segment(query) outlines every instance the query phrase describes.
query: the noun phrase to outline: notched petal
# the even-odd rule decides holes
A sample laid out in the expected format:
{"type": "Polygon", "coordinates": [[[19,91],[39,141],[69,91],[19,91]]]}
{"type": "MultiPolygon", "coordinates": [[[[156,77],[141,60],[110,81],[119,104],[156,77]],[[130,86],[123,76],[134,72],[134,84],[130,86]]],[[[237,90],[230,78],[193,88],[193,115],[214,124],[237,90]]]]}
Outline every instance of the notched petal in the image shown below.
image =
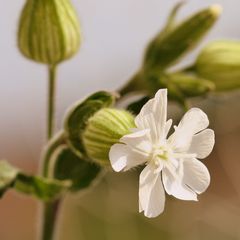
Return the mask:
{"type": "Polygon", "coordinates": [[[135,119],[135,123],[138,128],[141,129],[150,129],[152,134],[154,134],[158,137],[155,138],[160,140],[163,137],[164,133],[167,115],[167,89],[160,89],[156,94],[154,98],[148,101],[143,107],[141,111],[135,119]]]}
{"type": "Polygon", "coordinates": [[[111,148],[109,153],[109,157],[112,167],[115,170],[113,171],[119,172],[123,170],[126,166],[127,163],[128,149],[125,145],[121,144],[114,144],[111,148]]]}
{"type": "Polygon", "coordinates": [[[109,158],[113,169],[117,172],[129,170],[129,169],[137,166],[138,165],[143,164],[146,160],[146,158],[142,155],[133,151],[131,148],[124,144],[114,144],[111,148],[109,154],[109,158]]]}
{"type": "Polygon", "coordinates": [[[205,191],[208,187],[210,183],[210,176],[209,172],[207,168],[203,163],[198,160],[193,158],[194,159],[189,159],[184,161],[183,165],[184,173],[183,182],[187,185],[194,191],[199,194],[205,191]]]}
{"type": "Polygon", "coordinates": [[[175,132],[169,137],[168,142],[173,148],[175,151],[180,152],[185,152],[189,150],[194,135],[198,133],[208,127],[209,123],[208,117],[207,116],[201,109],[197,108],[192,108],[185,114],[177,127],[175,127],[175,132]]]}
{"type": "Polygon", "coordinates": [[[144,211],[144,215],[147,217],[151,218],[156,217],[163,212],[165,203],[165,196],[164,189],[162,183],[160,174],[154,174],[154,166],[153,168],[150,164],[144,168],[140,175],[139,197],[139,210],[140,212],[144,211]]]}
{"type": "Polygon", "coordinates": [[[178,128],[178,130],[191,132],[192,134],[193,135],[203,130],[208,127],[209,123],[208,117],[207,116],[201,109],[197,108],[191,108],[190,110],[186,112],[179,124],[177,128],[178,128]]]}
{"type": "Polygon", "coordinates": [[[197,201],[197,195],[194,191],[184,184],[183,184],[181,180],[174,177],[167,169],[163,169],[162,174],[163,184],[166,191],[169,195],[172,195],[177,198],[183,200],[188,200],[197,201]]]}
{"type": "Polygon", "coordinates": [[[215,136],[214,131],[210,129],[207,129],[193,136],[192,141],[190,147],[188,151],[189,153],[193,153],[197,154],[197,158],[201,159],[205,158],[212,152],[215,142],[215,136]]]}
{"type": "Polygon", "coordinates": [[[147,156],[151,151],[152,149],[152,145],[150,141],[148,136],[150,132],[150,130],[149,129],[146,129],[142,130],[135,131],[132,133],[128,134],[124,136],[120,139],[120,142],[124,143],[130,147],[134,150],[142,154],[147,156]]]}

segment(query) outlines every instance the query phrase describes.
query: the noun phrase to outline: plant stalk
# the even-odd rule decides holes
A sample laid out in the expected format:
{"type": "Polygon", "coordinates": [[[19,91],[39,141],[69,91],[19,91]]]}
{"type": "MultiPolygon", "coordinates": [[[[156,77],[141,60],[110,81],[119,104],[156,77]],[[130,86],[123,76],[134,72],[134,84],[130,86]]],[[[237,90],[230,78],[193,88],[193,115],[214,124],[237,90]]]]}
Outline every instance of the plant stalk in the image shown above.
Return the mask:
{"type": "Polygon", "coordinates": [[[50,140],[53,134],[55,123],[55,104],[56,86],[56,66],[54,65],[50,65],[49,68],[48,72],[49,70],[48,95],[48,125],[47,123],[48,129],[48,140],[50,140]]]}
{"type": "MultiPolygon", "coordinates": [[[[55,200],[53,201],[44,203],[43,206],[41,233],[40,239],[43,240],[53,240],[54,236],[54,231],[56,223],[57,215],[60,203],[60,200],[55,200]]],[[[50,65],[48,71],[49,76],[48,89],[48,101],[47,120],[47,131],[48,141],[53,137],[55,124],[55,114],[56,82],[56,66],[54,65],[50,65]]],[[[45,177],[50,177],[48,171],[44,167],[42,175],[45,177]]],[[[42,164],[45,166],[45,163],[42,164]]]]}
{"type": "Polygon", "coordinates": [[[44,203],[43,214],[42,233],[41,240],[50,240],[54,239],[54,231],[55,229],[57,216],[59,207],[60,207],[60,200],[55,200],[53,201],[44,203]]]}

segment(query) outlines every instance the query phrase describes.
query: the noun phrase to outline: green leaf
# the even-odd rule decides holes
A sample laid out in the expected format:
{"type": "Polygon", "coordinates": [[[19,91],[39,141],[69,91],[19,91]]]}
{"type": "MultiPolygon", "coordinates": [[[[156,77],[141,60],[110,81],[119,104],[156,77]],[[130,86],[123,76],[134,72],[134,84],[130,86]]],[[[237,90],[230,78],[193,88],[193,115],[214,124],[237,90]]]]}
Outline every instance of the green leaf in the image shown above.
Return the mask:
{"type": "Polygon", "coordinates": [[[90,96],[86,99],[76,104],[71,108],[66,117],[64,126],[66,135],[67,142],[70,148],[81,158],[85,156],[85,151],[82,142],[81,136],[86,126],[88,119],[98,111],[103,108],[111,106],[115,101],[116,97],[113,93],[101,91],[90,96]]]}
{"type": "Polygon", "coordinates": [[[0,161],[0,198],[7,190],[12,188],[22,193],[34,196],[44,201],[49,201],[58,197],[66,191],[71,185],[71,181],[62,181],[44,178],[36,176],[32,176],[24,174],[20,170],[15,167],[10,165],[7,161],[0,161]]]}
{"type": "Polygon", "coordinates": [[[51,161],[50,174],[51,176],[60,180],[71,180],[72,184],[70,190],[74,192],[81,190],[90,186],[99,175],[101,171],[101,167],[93,162],[86,161],[80,158],[69,149],[67,145],[62,145],[57,148],[53,154],[50,161],[51,161]]]}
{"type": "Polygon", "coordinates": [[[37,176],[30,176],[20,173],[19,173],[14,185],[15,190],[19,191],[19,192],[34,196],[44,201],[49,201],[55,199],[59,197],[68,190],[68,189],[71,185],[71,181],[61,181],[53,179],[49,179],[37,176]]]}
{"type": "Polygon", "coordinates": [[[221,12],[221,8],[217,4],[205,9],[198,12],[181,23],[174,27],[172,27],[172,22],[179,7],[176,8],[175,12],[173,11],[168,24],[170,24],[164,32],[164,35],[162,32],[150,43],[148,47],[145,55],[144,68],[149,69],[157,69],[162,70],[176,63],[178,60],[195,47],[211,28],[214,24],[218,18],[221,12]]]}

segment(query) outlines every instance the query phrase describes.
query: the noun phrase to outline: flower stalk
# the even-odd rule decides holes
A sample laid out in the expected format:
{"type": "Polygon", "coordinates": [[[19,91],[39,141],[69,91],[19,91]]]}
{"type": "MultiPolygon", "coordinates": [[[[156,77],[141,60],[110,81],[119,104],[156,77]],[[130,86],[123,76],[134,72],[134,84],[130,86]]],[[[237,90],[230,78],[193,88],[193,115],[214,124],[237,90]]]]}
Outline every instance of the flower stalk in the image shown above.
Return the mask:
{"type": "Polygon", "coordinates": [[[54,236],[54,231],[56,223],[57,216],[60,205],[60,200],[56,200],[52,202],[48,202],[44,204],[43,214],[43,218],[42,233],[41,240],[52,240],[54,236]]]}
{"type": "MultiPolygon", "coordinates": [[[[56,70],[57,66],[55,65],[49,65],[48,70],[49,77],[48,86],[48,99],[47,120],[47,136],[48,142],[53,136],[55,124],[55,113],[56,91],[56,70]]],[[[56,222],[57,215],[60,203],[60,200],[55,200],[53,201],[44,203],[43,206],[43,214],[41,234],[41,240],[52,240],[54,235],[54,231],[56,222]]],[[[48,170],[47,172],[44,168],[43,171],[43,176],[45,177],[49,177],[48,170]]]]}
{"type": "MultiPolygon", "coordinates": [[[[50,140],[53,136],[55,124],[56,77],[56,69],[58,64],[70,58],[77,53],[81,42],[81,37],[79,23],[77,15],[72,5],[70,0],[43,0],[39,1],[31,0],[26,0],[25,4],[21,13],[19,21],[18,36],[18,46],[21,53],[27,58],[36,62],[46,64],[48,67],[49,80],[48,85],[48,98],[47,121],[47,139],[50,140]]],[[[58,199],[50,202],[44,203],[43,216],[42,231],[41,240],[49,240],[53,239],[54,228],[60,201],[58,199]]],[[[48,169],[49,159],[45,158],[43,164],[42,175],[47,178],[50,178],[48,169]]]]}
{"type": "Polygon", "coordinates": [[[54,131],[55,121],[54,122],[55,114],[55,107],[56,89],[56,65],[50,65],[49,68],[49,80],[48,85],[49,83],[48,90],[48,125],[47,123],[48,128],[47,133],[48,131],[48,140],[50,140],[52,136],[54,131]]]}

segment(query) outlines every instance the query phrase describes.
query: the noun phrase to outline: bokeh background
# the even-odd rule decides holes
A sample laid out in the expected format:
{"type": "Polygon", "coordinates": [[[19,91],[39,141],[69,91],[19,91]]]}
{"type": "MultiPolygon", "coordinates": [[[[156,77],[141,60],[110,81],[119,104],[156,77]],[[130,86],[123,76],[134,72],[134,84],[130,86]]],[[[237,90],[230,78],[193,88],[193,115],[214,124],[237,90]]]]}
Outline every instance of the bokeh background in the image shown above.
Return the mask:
{"type": "MultiPolygon", "coordinates": [[[[67,197],[60,215],[58,239],[63,240],[118,240],[122,239],[131,240],[240,240],[240,223],[240,110],[240,92],[212,96],[207,99],[201,99],[193,100],[191,104],[203,108],[209,115],[211,126],[216,132],[216,146],[210,157],[204,160],[211,173],[212,179],[211,186],[205,194],[201,195],[198,203],[180,201],[170,197],[167,200],[165,213],[155,219],[147,219],[138,213],[137,191],[138,187],[138,172],[119,173],[109,173],[98,186],[89,192],[67,197]]],[[[67,107],[72,103],[90,93],[101,89],[114,90],[124,83],[140,66],[144,48],[147,43],[162,26],[171,8],[177,2],[173,0],[100,0],[73,0],[81,21],[84,39],[80,52],[75,58],[61,65],[59,69],[57,107],[57,115],[58,127],[62,124],[62,118],[67,107]]],[[[0,158],[6,159],[32,174],[36,172],[45,138],[47,73],[45,66],[35,64],[25,59],[19,54],[16,43],[17,20],[25,0],[11,1],[1,0],[0,27],[0,158]]],[[[0,202],[0,240],[35,240],[39,214],[37,201],[9,191],[0,202]]],[[[218,39],[240,39],[239,5],[239,0],[217,0],[224,10],[222,17],[200,47],[209,40],[218,39]]],[[[179,19],[201,8],[217,2],[209,0],[193,0],[188,2],[179,15],[179,19]]],[[[186,64],[194,58],[199,48],[184,60],[186,64]]]]}

